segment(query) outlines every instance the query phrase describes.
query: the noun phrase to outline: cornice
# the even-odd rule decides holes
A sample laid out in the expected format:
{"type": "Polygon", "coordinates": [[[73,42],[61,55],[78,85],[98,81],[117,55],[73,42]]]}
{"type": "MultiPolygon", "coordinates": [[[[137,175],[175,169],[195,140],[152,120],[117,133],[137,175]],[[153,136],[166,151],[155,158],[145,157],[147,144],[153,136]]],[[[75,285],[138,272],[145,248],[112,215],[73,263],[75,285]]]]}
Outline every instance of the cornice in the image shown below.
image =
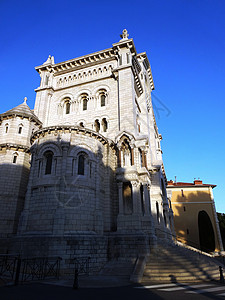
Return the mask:
{"type": "Polygon", "coordinates": [[[27,114],[17,113],[13,113],[11,114],[4,114],[0,115],[0,125],[3,120],[5,120],[12,119],[18,117],[20,117],[22,119],[29,119],[27,120],[31,121],[35,122],[35,124],[40,126],[41,124],[42,126],[42,123],[38,118],[26,115],[27,114]]]}
{"type": "Polygon", "coordinates": [[[110,60],[115,59],[116,56],[113,49],[111,48],[104,50],[100,51],[90,54],[76,58],[59,63],[55,64],[45,64],[35,67],[35,68],[38,72],[46,70],[46,71],[53,72],[58,75],[68,72],[68,70],[75,70],[83,68],[88,67],[95,64],[100,62],[102,63],[110,60]]]}
{"type": "Polygon", "coordinates": [[[0,144],[0,150],[4,149],[11,150],[11,149],[15,151],[19,151],[29,153],[30,151],[30,147],[28,146],[26,146],[18,144],[8,143],[3,143],[5,144],[0,144]]]}
{"type": "Polygon", "coordinates": [[[77,126],[67,126],[63,125],[61,126],[56,126],[46,127],[34,132],[32,136],[31,137],[31,143],[32,143],[37,139],[53,133],[55,134],[62,133],[70,133],[74,132],[78,134],[85,135],[92,137],[98,140],[104,145],[108,144],[110,147],[115,148],[115,143],[111,140],[105,137],[97,132],[83,127],[77,126]]]}
{"type": "Polygon", "coordinates": [[[144,53],[137,54],[137,59],[141,59],[143,60],[143,64],[148,74],[150,82],[151,90],[154,90],[155,89],[154,84],[151,68],[146,52],[142,52],[144,53]]]}

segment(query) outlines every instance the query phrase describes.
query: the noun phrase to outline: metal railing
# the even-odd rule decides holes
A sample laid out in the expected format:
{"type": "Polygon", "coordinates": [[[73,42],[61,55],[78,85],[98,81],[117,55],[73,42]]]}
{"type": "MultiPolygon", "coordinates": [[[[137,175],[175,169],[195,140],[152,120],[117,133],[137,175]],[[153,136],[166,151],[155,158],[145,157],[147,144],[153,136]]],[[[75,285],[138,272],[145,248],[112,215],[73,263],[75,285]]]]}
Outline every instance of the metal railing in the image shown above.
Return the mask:
{"type": "Polygon", "coordinates": [[[31,280],[42,280],[48,278],[54,278],[59,279],[61,257],[35,257],[33,258],[28,258],[24,259],[20,262],[22,262],[21,282],[23,282],[31,280]]]}
{"type": "Polygon", "coordinates": [[[90,257],[76,257],[75,259],[74,257],[75,267],[74,278],[73,289],[78,289],[79,285],[79,275],[88,275],[89,273],[89,267],[90,257]]]}
{"type": "Polygon", "coordinates": [[[22,258],[18,255],[1,254],[0,257],[0,279],[4,281],[13,282],[15,286],[20,282],[22,283],[28,281],[38,280],[42,280],[48,278],[54,278],[59,279],[61,257],[40,257],[26,258],[22,258]]]}
{"type": "Polygon", "coordinates": [[[19,258],[19,256],[18,255],[2,254],[0,256],[0,278],[4,281],[14,281],[15,279],[17,266],[19,258]]]}

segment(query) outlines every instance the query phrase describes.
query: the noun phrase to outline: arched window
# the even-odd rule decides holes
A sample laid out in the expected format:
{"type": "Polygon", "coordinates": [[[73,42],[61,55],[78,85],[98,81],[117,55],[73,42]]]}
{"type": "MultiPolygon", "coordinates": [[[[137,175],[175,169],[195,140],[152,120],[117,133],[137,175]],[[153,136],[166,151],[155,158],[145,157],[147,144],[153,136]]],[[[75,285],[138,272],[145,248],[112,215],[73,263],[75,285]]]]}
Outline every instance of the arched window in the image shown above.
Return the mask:
{"type": "Polygon", "coordinates": [[[82,122],[80,122],[79,125],[80,127],[84,127],[84,123],[82,122]]]}
{"type": "Polygon", "coordinates": [[[98,132],[100,131],[100,124],[98,119],[96,120],[95,121],[94,125],[96,132],[98,132]]]}
{"type": "Polygon", "coordinates": [[[51,174],[52,172],[52,168],[53,156],[53,152],[51,151],[46,151],[44,155],[46,160],[45,171],[46,176],[47,174],[51,174]]]}
{"type": "Polygon", "coordinates": [[[102,124],[103,132],[106,132],[108,127],[108,122],[107,124],[106,118],[103,118],[102,120],[102,124]]]}
{"type": "Polygon", "coordinates": [[[105,106],[106,103],[104,102],[106,102],[106,98],[105,94],[102,93],[100,96],[101,103],[101,107],[105,106]]]}
{"type": "Polygon", "coordinates": [[[20,124],[18,128],[18,134],[21,134],[22,132],[23,124],[20,124]]]}
{"type": "Polygon", "coordinates": [[[7,124],[9,123],[5,124],[5,133],[8,133],[9,125],[7,124]]]}
{"type": "Polygon", "coordinates": [[[65,112],[66,114],[70,114],[70,109],[71,105],[69,101],[65,103],[65,112]]]}
{"type": "Polygon", "coordinates": [[[122,160],[123,166],[127,166],[132,165],[132,159],[131,148],[127,139],[124,139],[124,140],[121,146],[122,156],[122,160]]]}
{"type": "Polygon", "coordinates": [[[84,175],[85,163],[85,158],[84,154],[80,154],[82,155],[79,155],[78,162],[78,175],[84,175]]]}
{"type": "Polygon", "coordinates": [[[83,111],[87,110],[87,101],[88,103],[87,96],[85,95],[83,96],[82,97],[83,107],[83,111]]]}
{"type": "Polygon", "coordinates": [[[13,156],[13,164],[16,164],[18,155],[18,153],[14,153],[13,156]]]}

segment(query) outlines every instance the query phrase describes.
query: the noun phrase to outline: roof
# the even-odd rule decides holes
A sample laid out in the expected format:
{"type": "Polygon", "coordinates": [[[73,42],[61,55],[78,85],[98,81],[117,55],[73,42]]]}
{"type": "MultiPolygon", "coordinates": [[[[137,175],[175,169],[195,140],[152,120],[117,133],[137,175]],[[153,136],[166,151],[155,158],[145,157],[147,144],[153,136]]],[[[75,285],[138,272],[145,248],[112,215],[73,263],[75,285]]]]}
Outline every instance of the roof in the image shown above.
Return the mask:
{"type": "Polygon", "coordinates": [[[216,185],[210,184],[203,184],[202,180],[194,180],[194,182],[193,183],[181,182],[175,182],[171,180],[167,182],[167,188],[185,187],[212,187],[212,188],[216,187],[216,185]]]}
{"type": "Polygon", "coordinates": [[[27,99],[25,98],[23,103],[11,109],[4,113],[0,114],[0,118],[3,119],[4,117],[15,116],[13,115],[24,117],[31,118],[31,119],[39,124],[42,124],[40,120],[38,118],[29,107],[26,102],[27,99]]]}

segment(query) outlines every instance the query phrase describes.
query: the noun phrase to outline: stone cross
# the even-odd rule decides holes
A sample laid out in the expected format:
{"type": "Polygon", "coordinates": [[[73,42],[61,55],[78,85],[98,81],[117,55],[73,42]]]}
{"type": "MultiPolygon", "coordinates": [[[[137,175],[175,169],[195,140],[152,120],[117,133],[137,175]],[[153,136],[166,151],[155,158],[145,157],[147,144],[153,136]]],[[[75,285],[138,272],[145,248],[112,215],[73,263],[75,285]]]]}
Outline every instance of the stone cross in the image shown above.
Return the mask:
{"type": "Polygon", "coordinates": [[[123,39],[128,39],[129,34],[128,33],[126,29],[124,29],[122,33],[123,34],[119,36],[123,39]]]}

